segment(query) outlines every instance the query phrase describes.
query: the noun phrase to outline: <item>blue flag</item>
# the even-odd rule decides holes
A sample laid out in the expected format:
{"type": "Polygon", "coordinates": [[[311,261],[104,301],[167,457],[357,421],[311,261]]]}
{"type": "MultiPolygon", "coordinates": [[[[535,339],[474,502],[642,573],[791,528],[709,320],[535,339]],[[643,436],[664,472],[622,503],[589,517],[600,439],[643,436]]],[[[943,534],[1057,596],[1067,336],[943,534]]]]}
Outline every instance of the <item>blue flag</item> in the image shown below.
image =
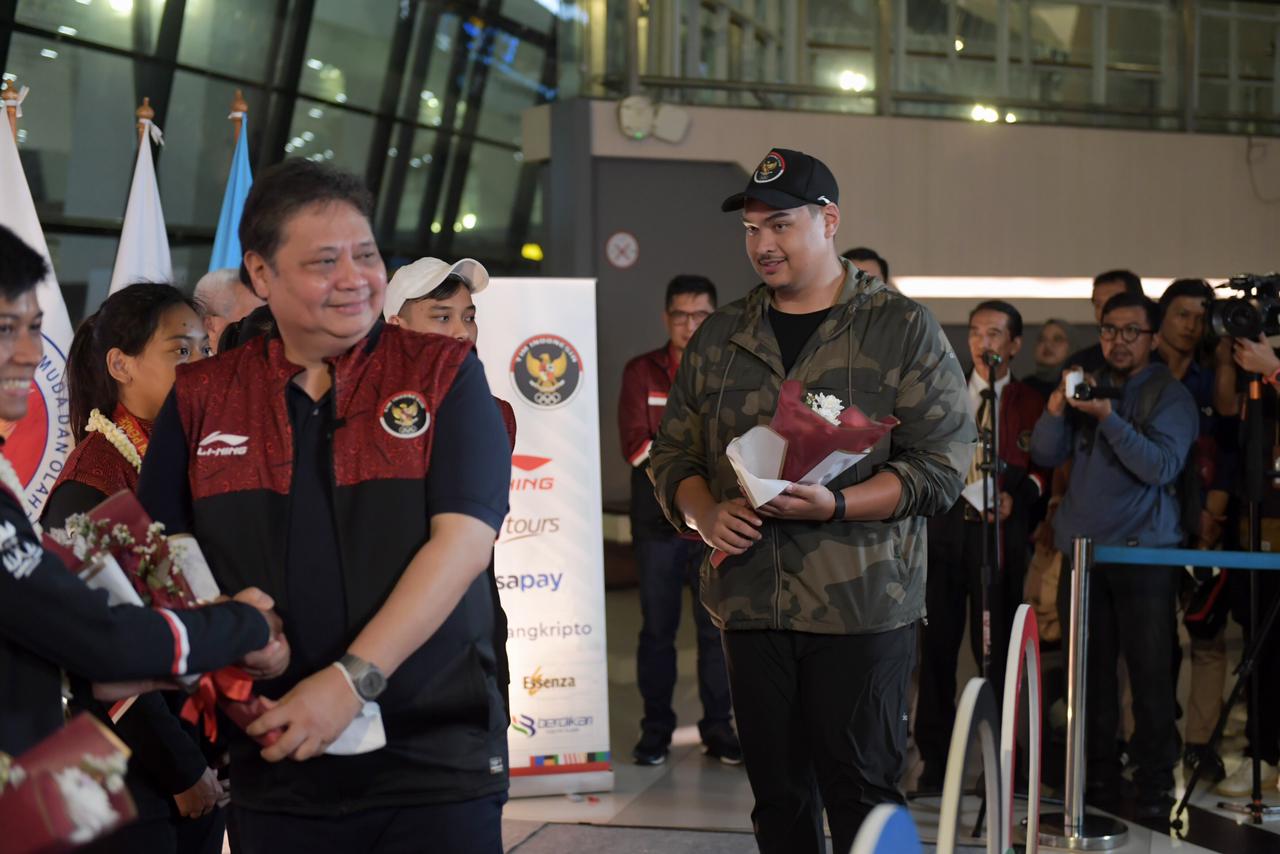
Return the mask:
{"type": "Polygon", "coordinates": [[[226,268],[238,268],[242,261],[242,252],[239,238],[238,229],[245,201],[252,185],[252,176],[247,151],[247,116],[244,116],[234,152],[218,223],[209,271],[226,268]]]}

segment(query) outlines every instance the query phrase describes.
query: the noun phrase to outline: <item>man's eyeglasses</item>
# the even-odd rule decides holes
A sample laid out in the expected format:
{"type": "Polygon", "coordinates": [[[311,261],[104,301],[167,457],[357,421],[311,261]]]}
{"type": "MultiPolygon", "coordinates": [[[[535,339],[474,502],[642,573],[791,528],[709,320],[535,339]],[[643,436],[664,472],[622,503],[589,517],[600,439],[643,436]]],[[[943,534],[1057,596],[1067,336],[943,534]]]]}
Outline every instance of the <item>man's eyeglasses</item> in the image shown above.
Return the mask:
{"type": "Polygon", "coordinates": [[[701,325],[712,313],[706,311],[688,312],[676,310],[674,311],[668,311],[667,315],[674,325],[685,325],[691,323],[701,325]]]}
{"type": "Polygon", "coordinates": [[[1125,343],[1134,343],[1141,335],[1152,334],[1154,330],[1141,328],[1135,324],[1118,327],[1112,324],[1102,324],[1099,329],[1100,338],[1105,341],[1113,341],[1118,334],[1125,343]]]}

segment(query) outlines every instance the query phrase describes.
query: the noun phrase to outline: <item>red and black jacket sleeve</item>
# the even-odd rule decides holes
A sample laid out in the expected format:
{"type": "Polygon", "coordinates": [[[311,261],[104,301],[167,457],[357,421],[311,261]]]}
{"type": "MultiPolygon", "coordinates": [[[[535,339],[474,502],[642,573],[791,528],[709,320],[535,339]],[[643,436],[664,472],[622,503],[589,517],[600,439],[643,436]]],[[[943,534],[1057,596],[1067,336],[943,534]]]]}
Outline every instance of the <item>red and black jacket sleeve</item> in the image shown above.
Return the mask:
{"type": "Polygon", "coordinates": [[[642,355],[629,361],[624,370],[618,409],[618,421],[622,453],[632,467],[641,467],[648,459],[653,438],[648,411],[648,396],[650,384],[648,366],[642,355]]]}
{"type": "Polygon", "coordinates": [[[1028,522],[1037,517],[1033,510],[1050,491],[1052,471],[1033,462],[1030,453],[1030,441],[1032,432],[1045,404],[1043,397],[1031,387],[1022,382],[1011,382],[1001,399],[1001,457],[1005,464],[1006,475],[1002,488],[1010,494],[1014,501],[1015,508],[1022,508],[1028,522]]]}

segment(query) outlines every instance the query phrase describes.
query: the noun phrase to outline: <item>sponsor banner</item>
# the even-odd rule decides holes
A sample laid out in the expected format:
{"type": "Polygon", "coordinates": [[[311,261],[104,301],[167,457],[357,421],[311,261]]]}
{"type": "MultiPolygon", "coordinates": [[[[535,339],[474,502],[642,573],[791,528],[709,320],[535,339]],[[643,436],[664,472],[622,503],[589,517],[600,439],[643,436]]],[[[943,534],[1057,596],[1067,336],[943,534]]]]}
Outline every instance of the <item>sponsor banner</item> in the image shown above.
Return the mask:
{"type": "Polygon", "coordinates": [[[494,547],[498,589],[508,617],[508,652],[511,670],[512,724],[509,732],[512,796],[613,789],[613,777],[609,749],[599,451],[598,391],[594,280],[495,279],[477,300],[484,312],[479,350],[492,392],[512,404],[517,422],[517,446],[511,463],[510,510],[494,547]]]}

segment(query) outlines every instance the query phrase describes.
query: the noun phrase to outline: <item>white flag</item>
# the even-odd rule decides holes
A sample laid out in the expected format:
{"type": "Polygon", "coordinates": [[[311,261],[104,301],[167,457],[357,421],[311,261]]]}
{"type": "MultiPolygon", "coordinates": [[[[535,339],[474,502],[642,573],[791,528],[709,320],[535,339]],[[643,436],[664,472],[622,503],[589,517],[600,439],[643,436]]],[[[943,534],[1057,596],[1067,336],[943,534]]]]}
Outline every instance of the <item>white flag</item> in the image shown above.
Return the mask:
{"type": "MultiPolygon", "coordinates": [[[[72,330],[66,308],[50,262],[50,272],[37,288],[38,303],[44,314],[43,330],[44,351],[29,398],[27,415],[18,423],[0,422],[0,434],[6,437],[4,452],[24,485],[26,510],[33,521],[37,518],[72,446],[69,424],[69,403],[66,385],[66,357],[72,338],[72,330]]],[[[15,142],[7,124],[0,122],[0,222],[37,251],[49,262],[50,257],[15,142]]]]}
{"type": "Polygon", "coordinates": [[[113,293],[131,284],[141,281],[165,283],[172,283],[172,264],[151,150],[151,139],[162,144],[161,130],[148,120],[143,120],[147,133],[140,139],[134,173],[109,291],[113,293]]]}

